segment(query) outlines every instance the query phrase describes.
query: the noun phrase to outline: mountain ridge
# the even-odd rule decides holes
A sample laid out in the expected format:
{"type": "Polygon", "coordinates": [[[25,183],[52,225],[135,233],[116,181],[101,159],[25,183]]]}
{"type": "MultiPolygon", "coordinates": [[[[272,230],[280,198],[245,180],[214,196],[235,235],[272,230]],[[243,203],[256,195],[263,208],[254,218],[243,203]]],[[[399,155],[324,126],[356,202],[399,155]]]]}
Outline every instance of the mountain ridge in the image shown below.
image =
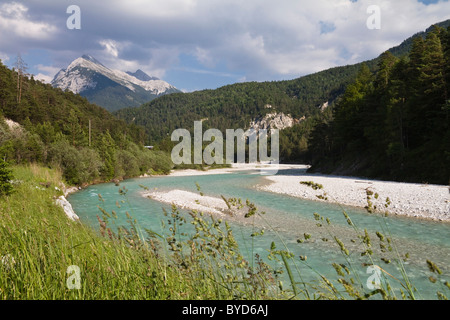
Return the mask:
{"type": "Polygon", "coordinates": [[[133,73],[129,71],[125,72],[128,74],[138,79],[138,80],[145,81],[156,80],[160,80],[160,79],[156,77],[152,77],[150,76],[140,69],[137,70],[137,71],[133,73]]]}
{"type": "MultiPolygon", "coordinates": [[[[248,82],[231,84],[213,90],[209,89],[187,93],[179,93],[168,96],[163,96],[137,107],[124,109],[114,112],[116,116],[128,122],[145,127],[150,142],[154,143],[166,139],[168,134],[175,129],[180,128],[192,129],[193,122],[208,117],[209,126],[220,130],[246,128],[257,118],[262,118],[270,111],[263,107],[268,104],[272,105],[276,111],[291,115],[297,119],[317,116],[322,113],[321,107],[326,103],[332,108],[335,102],[344,92],[347,85],[353,81],[362,65],[366,64],[373,73],[377,70],[381,54],[376,58],[351,65],[334,67],[291,80],[258,82],[248,82]]],[[[416,34],[404,41],[399,45],[388,50],[398,58],[407,55],[411,47],[412,39],[418,36],[423,36],[434,28],[430,26],[426,31],[416,34]]],[[[450,19],[433,25],[445,28],[450,26],[450,19]]]]}
{"type": "Polygon", "coordinates": [[[175,87],[164,81],[148,75],[140,69],[133,73],[108,68],[92,56],[84,54],[80,57],[72,61],[67,68],[61,69],[55,76],[51,83],[52,86],[64,90],[68,90],[86,97],[90,102],[95,103],[103,107],[109,111],[115,111],[127,107],[137,106],[142,104],[162,95],[179,92],[175,87]]]}

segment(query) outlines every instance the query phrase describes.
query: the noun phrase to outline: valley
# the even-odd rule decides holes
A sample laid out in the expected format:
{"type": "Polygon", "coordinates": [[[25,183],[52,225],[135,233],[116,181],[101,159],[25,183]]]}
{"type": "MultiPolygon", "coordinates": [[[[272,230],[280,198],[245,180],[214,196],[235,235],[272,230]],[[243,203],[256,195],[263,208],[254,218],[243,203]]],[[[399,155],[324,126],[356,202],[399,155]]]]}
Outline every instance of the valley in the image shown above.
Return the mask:
{"type": "MultiPolygon", "coordinates": [[[[310,3],[277,2],[276,6],[248,1],[238,10],[233,3],[215,3],[216,11],[203,1],[158,2],[102,5],[80,1],[75,16],[67,17],[65,5],[11,2],[0,4],[0,240],[0,300],[190,300],[184,309],[168,308],[167,312],[217,314],[222,309],[198,309],[194,300],[401,300],[447,300],[450,287],[450,24],[441,0],[405,2],[406,10],[393,19],[397,4],[386,0],[367,21],[365,2],[348,0],[332,4],[310,3]],[[417,8],[424,10],[414,18],[418,26],[413,28],[401,17],[413,16],[417,8]]],[[[270,304],[262,314],[273,313],[270,304]]]]}

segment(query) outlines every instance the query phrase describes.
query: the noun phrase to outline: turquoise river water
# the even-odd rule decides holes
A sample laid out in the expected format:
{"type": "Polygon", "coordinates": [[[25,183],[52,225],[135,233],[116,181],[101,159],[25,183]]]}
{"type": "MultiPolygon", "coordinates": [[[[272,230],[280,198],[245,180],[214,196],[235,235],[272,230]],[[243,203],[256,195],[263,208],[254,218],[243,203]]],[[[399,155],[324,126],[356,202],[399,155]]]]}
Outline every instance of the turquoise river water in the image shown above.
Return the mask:
{"type": "MultiPolygon", "coordinates": [[[[387,272],[383,274],[393,288],[401,288],[402,276],[392,252],[382,252],[378,250],[380,241],[374,232],[378,231],[387,236],[391,234],[394,251],[402,257],[409,256],[403,264],[410,280],[417,289],[415,297],[419,299],[437,299],[436,290],[449,295],[449,290],[442,284],[450,279],[450,223],[434,222],[395,216],[382,217],[367,213],[361,209],[317,201],[313,201],[257,190],[256,185],[265,183],[264,178],[256,172],[247,171],[228,174],[219,174],[192,176],[171,176],[131,179],[121,182],[120,186],[110,183],[91,186],[67,197],[75,211],[83,222],[98,229],[97,215],[102,216],[97,205],[109,212],[116,211],[119,216],[119,224],[126,224],[125,210],[129,212],[138,222],[141,227],[150,229],[156,232],[162,232],[162,223],[165,219],[162,208],[166,208],[170,213],[170,206],[142,196],[144,186],[151,190],[163,191],[177,189],[198,193],[196,182],[200,186],[203,193],[208,196],[248,199],[256,205],[260,211],[265,211],[264,221],[248,219],[250,221],[232,220],[233,233],[240,244],[241,251],[248,259],[256,253],[263,257],[267,256],[272,241],[276,243],[278,249],[283,249],[283,242],[295,255],[294,275],[298,277],[297,269],[301,272],[302,280],[313,284],[319,280],[318,273],[330,279],[339,278],[332,266],[333,262],[348,265],[332,236],[336,236],[342,240],[350,252],[350,259],[359,276],[360,282],[365,286],[362,290],[369,292],[365,281],[373,274],[364,263],[369,262],[366,256],[361,258],[362,246],[353,228],[349,226],[342,213],[345,210],[359,230],[367,229],[370,236],[374,252],[374,262],[387,272]],[[436,283],[431,283],[428,278],[432,275],[427,266],[426,259],[433,261],[443,272],[436,283]],[[314,216],[314,212],[331,220],[331,226],[318,227],[314,216]],[[250,237],[252,232],[260,230],[264,226],[265,234],[260,237],[250,237]],[[304,239],[305,232],[312,237],[299,244],[297,239],[304,239]],[[308,267],[299,259],[299,255],[307,257],[308,267]],[[117,192],[124,187],[128,190],[125,197],[117,192]],[[115,202],[126,200],[119,210],[115,202]],[[388,258],[392,262],[387,264],[379,258],[388,258]],[[99,200],[99,193],[104,201],[99,200]]],[[[286,287],[289,282],[284,281],[286,287]]]]}

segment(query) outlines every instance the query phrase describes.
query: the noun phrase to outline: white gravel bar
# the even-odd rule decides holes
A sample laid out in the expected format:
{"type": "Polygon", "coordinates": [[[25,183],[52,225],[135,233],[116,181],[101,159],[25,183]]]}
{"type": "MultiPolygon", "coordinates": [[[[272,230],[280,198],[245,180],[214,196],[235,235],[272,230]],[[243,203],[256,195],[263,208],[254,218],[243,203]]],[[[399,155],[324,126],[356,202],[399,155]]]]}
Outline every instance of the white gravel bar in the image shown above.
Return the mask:
{"type": "MultiPolygon", "coordinates": [[[[373,205],[379,210],[386,211],[392,214],[439,221],[450,222],[450,186],[406,183],[372,180],[355,177],[323,175],[305,173],[309,166],[301,165],[279,165],[278,175],[264,176],[266,182],[254,187],[262,190],[311,200],[324,201],[363,208],[367,205],[367,189],[379,195],[378,199],[372,198],[373,205]],[[323,189],[315,190],[309,186],[299,183],[310,181],[322,185],[323,189]],[[390,204],[386,209],[386,198],[390,199],[390,204]],[[317,198],[326,196],[327,200],[317,198]]],[[[226,207],[222,199],[207,197],[201,197],[197,194],[179,190],[174,190],[166,192],[154,192],[143,194],[161,202],[177,204],[179,207],[217,214],[222,214],[226,207]]],[[[256,175],[264,165],[246,164],[234,164],[232,168],[217,169],[204,171],[192,170],[181,170],[172,172],[170,176],[190,176],[212,174],[223,174],[235,172],[242,170],[253,170],[256,175]]]]}
{"type": "Polygon", "coordinates": [[[372,198],[373,205],[377,207],[378,211],[386,211],[392,214],[441,221],[450,221],[450,186],[406,183],[372,180],[353,177],[333,176],[307,173],[299,167],[298,170],[287,170],[281,174],[265,177],[270,183],[257,187],[262,190],[288,195],[305,199],[331,202],[364,208],[367,204],[367,189],[379,195],[378,199],[372,198]],[[309,186],[299,183],[310,181],[322,185],[323,189],[315,190],[309,186]],[[390,199],[390,205],[386,208],[386,198],[390,199]],[[318,196],[326,196],[328,200],[319,199],[318,196]]]}
{"type": "Polygon", "coordinates": [[[162,202],[175,205],[180,208],[192,210],[197,210],[198,212],[202,212],[220,216],[222,216],[228,208],[224,200],[220,198],[211,197],[207,196],[202,196],[197,193],[190,192],[176,189],[165,192],[160,192],[156,191],[150,192],[145,192],[143,195],[146,197],[162,202]]]}

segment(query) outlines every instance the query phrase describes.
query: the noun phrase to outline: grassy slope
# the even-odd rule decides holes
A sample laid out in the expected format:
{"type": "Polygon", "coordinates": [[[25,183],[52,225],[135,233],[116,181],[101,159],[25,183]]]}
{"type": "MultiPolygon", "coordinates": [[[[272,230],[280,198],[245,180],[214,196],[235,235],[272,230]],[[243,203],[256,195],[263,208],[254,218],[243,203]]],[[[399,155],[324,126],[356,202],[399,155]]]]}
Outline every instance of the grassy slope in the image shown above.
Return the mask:
{"type": "Polygon", "coordinates": [[[193,275],[184,273],[182,269],[171,267],[146,247],[130,246],[130,242],[123,240],[111,240],[80,223],[69,220],[61,209],[54,204],[54,199],[62,193],[54,188],[60,187],[61,173],[34,165],[23,167],[14,167],[14,179],[20,182],[16,185],[14,194],[0,200],[0,299],[162,299],[196,299],[233,298],[227,295],[227,291],[216,287],[214,283],[206,277],[195,279],[193,275]],[[79,266],[81,273],[81,290],[68,290],[66,283],[71,274],[66,274],[67,268],[72,265],[79,266]],[[39,182],[51,182],[51,187],[45,188],[39,182]]]}

